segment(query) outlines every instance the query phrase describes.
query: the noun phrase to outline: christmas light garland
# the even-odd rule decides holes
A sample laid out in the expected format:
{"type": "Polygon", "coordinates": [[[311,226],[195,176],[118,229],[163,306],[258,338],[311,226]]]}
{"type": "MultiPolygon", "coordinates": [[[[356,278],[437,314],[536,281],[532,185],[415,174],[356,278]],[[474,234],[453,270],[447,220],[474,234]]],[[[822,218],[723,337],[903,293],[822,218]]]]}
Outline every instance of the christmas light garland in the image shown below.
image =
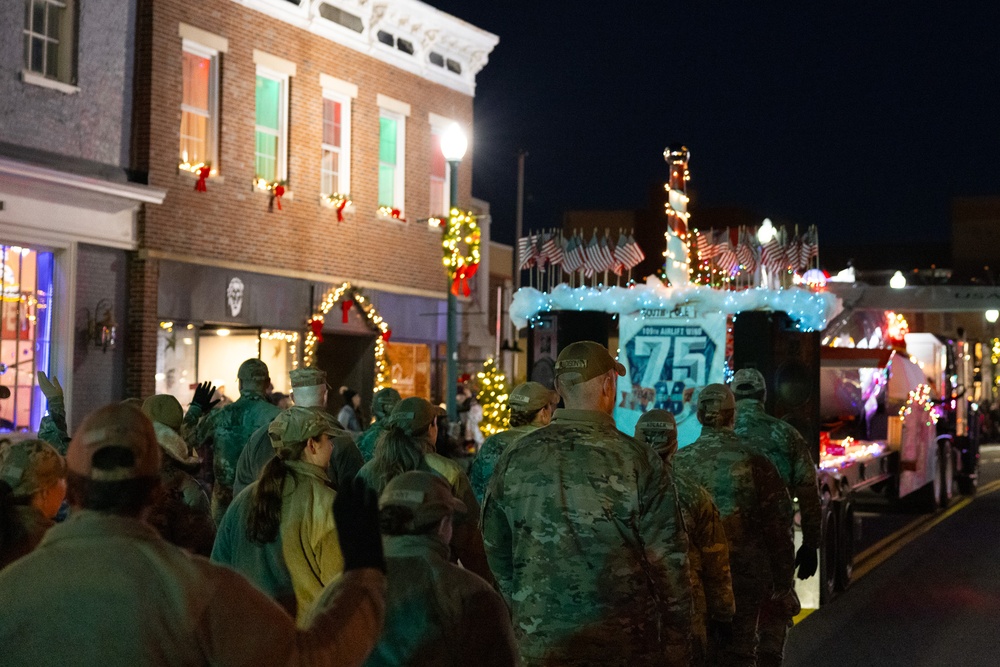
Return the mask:
{"type": "Polygon", "coordinates": [[[442,237],[443,263],[452,282],[451,293],[457,296],[460,292],[468,297],[471,292],[467,282],[478,270],[481,258],[480,254],[481,234],[476,217],[470,212],[463,212],[453,207],[442,237]],[[459,245],[464,242],[467,249],[466,253],[461,252],[459,245]]]}
{"type": "Polygon", "coordinates": [[[482,370],[477,373],[477,377],[480,388],[477,398],[483,412],[483,417],[479,427],[484,436],[488,437],[504,430],[508,427],[509,417],[508,392],[505,375],[497,368],[494,359],[490,358],[484,364],[482,370]]]}

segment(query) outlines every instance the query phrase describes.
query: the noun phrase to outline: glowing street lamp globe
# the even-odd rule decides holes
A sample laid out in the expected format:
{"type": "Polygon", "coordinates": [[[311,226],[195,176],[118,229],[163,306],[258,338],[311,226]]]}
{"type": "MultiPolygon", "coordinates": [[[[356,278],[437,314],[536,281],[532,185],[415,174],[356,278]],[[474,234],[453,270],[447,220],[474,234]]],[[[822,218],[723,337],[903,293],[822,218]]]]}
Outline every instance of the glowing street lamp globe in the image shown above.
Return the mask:
{"type": "Polygon", "coordinates": [[[468,139],[458,123],[452,122],[441,136],[441,148],[443,155],[448,162],[458,162],[462,160],[468,148],[468,139]]]}
{"type": "Polygon", "coordinates": [[[994,309],[990,309],[985,311],[985,318],[988,322],[992,324],[997,322],[1000,317],[1000,311],[994,309]]]}
{"type": "Polygon", "coordinates": [[[758,240],[761,245],[765,245],[773,239],[775,239],[776,231],[770,219],[769,218],[765,218],[761,226],[758,230],[757,235],[758,240]]]}
{"type": "Polygon", "coordinates": [[[906,287],[907,282],[905,277],[901,272],[897,270],[891,278],[889,282],[890,287],[894,289],[901,289],[906,287]]]}

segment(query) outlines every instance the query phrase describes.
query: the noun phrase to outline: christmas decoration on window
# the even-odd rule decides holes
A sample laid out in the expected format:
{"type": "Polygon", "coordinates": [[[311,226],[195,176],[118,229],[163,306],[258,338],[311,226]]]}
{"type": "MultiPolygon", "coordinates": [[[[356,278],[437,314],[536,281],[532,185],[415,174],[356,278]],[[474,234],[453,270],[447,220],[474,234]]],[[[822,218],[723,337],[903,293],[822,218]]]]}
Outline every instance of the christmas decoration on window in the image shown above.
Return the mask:
{"type": "Polygon", "coordinates": [[[456,208],[451,208],[448,224],[444,230],[442,241],[443,255],[443,263],[452,282],[451,291],[457,297],[460,293],[467,297],[472,294],[467,281],[476,274],[479,267],[481,234],[476,218],[471,212],[463,212],[456,208]]]}
{"type": "Polygon", "coordinates": [[[406,221],[401,212],[400,209],[382,205],[377,210],[377,216],[384,218],[389,218],[404,222],[406,221]]]}
{"type": "Polygon", "coordinates": [[[484,436],[488,437],[494,434],[507,429],[509,420],[508,389],[505,375],[497,368],[494,359],[490,358],[484,363],[483,368],[477,374],[478,383],[480,390],[476,397],[483,411],[483,417],[479,427],[484,436]]]}
{"type": "Polygon", "coordinates": [[[318,310],[307,323],[308,329],[306,334],[303,366],[308,367],[315,365],[316,346],[323,340],[322,332],[325,317],[336,304],[341,303],[342,317],[346,323],[350,308],[357,307],[361,309],[368,323],[378,334],[375,346],[375,375],[374,390],[390,387],[392,383],[387,347],[392,332],[386,321],[381,317],[372,303],[362,293],[359,288],[354,287],[348,281],[329,291],[324,297],[318,310]]]}
{"type": "Polygon", "coordinates": [[[273,212],[275,205],[279,211],[283,210],[281,201],[283,196],[287,194],[287,181],[281,180],[270,182],[260,178],[254,178],[254,187],[265,192],[269,195],[268,212],[273,212]]]}
{"type": "Polygon", "coordinates": [[[325,205],[336,210],[338,222],[343,222],[344,218],[343,212],[352,202],[350,194],[336,193],[332,194],[323,196],[323,201],[325,205]]]}

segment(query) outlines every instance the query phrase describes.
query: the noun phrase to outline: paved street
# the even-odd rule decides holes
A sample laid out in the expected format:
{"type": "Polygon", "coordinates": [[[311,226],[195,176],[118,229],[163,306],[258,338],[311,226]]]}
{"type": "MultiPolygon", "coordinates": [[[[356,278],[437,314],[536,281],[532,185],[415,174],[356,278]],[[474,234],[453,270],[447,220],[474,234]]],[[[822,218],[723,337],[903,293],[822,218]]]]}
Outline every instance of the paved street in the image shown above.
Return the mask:
{"type": "Polygon", "coordinates": [[[983,450],[981,492],[971,504],[957,503],[957,509],[938,516],[939,522],[861,578],[833,603],[811,614],[791,631],[786,654],[787,667],[835,665],[934,665],[995,665],[1000,663],[1000,653],[996,625],[1000,609],[1000,533],[997,529],[997,518],[1000,514],[1000,493],[990,492],[998,476],[1000,448],[992,446],[983,450]]]}

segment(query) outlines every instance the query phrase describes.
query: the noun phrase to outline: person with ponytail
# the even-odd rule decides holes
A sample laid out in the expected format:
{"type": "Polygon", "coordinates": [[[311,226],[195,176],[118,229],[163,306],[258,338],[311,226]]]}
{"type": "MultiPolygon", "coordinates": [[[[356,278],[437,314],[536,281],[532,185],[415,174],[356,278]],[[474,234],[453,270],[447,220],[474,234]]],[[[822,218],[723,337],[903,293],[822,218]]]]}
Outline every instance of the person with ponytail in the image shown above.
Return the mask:
{"type": "Polygon", "coordinates": [[[339,432],[323,415],[312,409],[297,406],[281,412],[267,428],[275,455],[263,468],[257,481],[246,487],[233,501],[220,523],[211,557],[213,561],[229,565],[274,599],[301,623],[324,587],[339,576],[344,568],[333,512],[333,502],[336,496],[326,472],[333,450],[333,439],[339,432]]]}
{"type": "Polygon", "coordinates": [[[451,542],[452,553],[464,567],[492,583],[494,579],[487,562],[479,524],[479,506],[467,475],[456,462],[433,451],[438,434],[437,419],[442,410],[421,397],[410,397],[399,402],[385,420],[386,424],[376,443],[373,459],[364,465],[358,473],[358,478],[377,494],[381,494],[392,479],[406,472],[415,470],[434,473],[445,479],[455,497],[464,503],[469,510],[461,520],[457,520],[451,542]]]}
{"type": "Polygon", "coordinates": [[[0,569],[30,552],[38,545],[46,531],[51,527],[66,494],[66,465],[62,456],[49,443],[35,439],[5,444],[0,448],[0,569]]]}

